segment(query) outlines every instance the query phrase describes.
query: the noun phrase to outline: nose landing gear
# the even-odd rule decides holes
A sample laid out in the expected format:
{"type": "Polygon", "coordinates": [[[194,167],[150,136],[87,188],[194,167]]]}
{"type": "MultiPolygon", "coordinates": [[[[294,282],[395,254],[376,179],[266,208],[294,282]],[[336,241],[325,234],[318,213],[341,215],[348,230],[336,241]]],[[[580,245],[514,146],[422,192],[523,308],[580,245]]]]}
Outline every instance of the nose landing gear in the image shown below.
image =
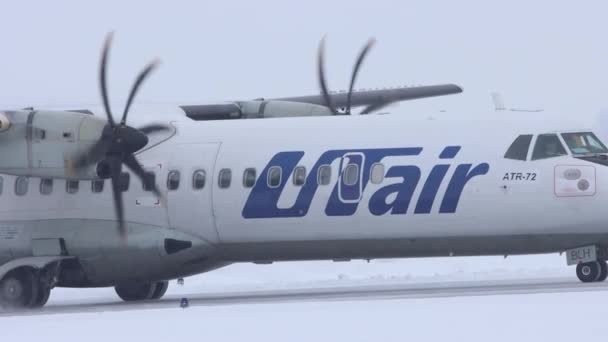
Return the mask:
{"type": "Polygon", "coordinates": [[[605,280],[608,276],[608,263],[604,260],[599,260],[590,262],[583,263],[579,263],[576,268],[576,274],[580,281],[585,283],[590,282],[600,282],[605,280]]]}

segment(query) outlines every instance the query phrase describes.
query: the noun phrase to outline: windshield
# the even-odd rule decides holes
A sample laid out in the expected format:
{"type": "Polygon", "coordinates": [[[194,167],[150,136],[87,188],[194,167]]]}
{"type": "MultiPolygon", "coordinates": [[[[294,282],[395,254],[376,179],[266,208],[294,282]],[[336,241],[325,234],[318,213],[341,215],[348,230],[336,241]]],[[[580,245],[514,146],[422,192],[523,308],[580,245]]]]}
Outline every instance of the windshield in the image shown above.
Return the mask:
{"type": "Polygon", "coordinates": [[[593,133],[589,132],[582,132],[580,133],[563,133],[562,136],[564,140],[573,154],[587,154],[608,153],[608,149],[606,147],[593,133]]]}

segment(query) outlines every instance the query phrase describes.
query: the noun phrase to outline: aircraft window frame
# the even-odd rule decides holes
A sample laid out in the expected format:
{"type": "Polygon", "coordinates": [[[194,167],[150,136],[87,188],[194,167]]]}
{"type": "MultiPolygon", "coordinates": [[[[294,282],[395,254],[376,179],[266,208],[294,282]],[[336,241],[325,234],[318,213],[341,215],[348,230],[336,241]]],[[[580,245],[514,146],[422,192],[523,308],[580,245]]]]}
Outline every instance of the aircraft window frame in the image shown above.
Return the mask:
{"type": "Polygon", "coordinates": [[[48,195],[52,194],[54,182],[52,178],[41,178],[40,181],[39,191],[41,195],[48,195]]]}
{"type": "Polygon", "coordinates": [[[104,189],[105,184],[105,180],[103,179],[93,179],[91,182],[91,192],[94,193],[102,193],[104,189]]]}
{"type": "Polygon", "coordinates": [[[293,184],[296,186],[303,186],[306,182],[307,170],[305,166],[298,166],[294,169],[293,178],[293,184]]]}
{"type": "Polygon", "coordinates": [[[342,172],[343,183],[347,186],[353,186],[357,184],[358,184],[360,175],[359,174],[359,165],[354,163],[349,163],[344,169],[343,174],[342,172]]]}
{"type": "Polygon", "coordinates": [[[546,133],[544,134],[538,134],[536,138],[533,150],[531,160],[539,160],[560,157],[569,155],[560,137],[557,133],[546,133]],[[555,154],[548,155],[543,153],[540,149],[541,144],[545,144],[547,142],[540,140],[544,138],[555,138],[556,142],[557,142],[555,154]],[[560,147],[562,151],[557,151],[560,147]]]}
{"type": "Polygon", "coordinates": [[[268,187],[273,188],[275,188],[279,187],[282,182],[282,168],[279,166],[273,166],[269,168],[267,175],[267,183],[268,187]]]}
{"type": "Polygon", "coordinates": [[[28,193],[29,187],[29,177],[25,176],[18,176],[15,180],[15,194],[18,196],[24,196],[28,193]]]}
{"type": "Polygon", "coordinates": [[[603,154],[608,153],[608,149],[600,139],[592,132],[567,132],[565,133],[561,133],[561,137],[569,151],[574,155],[595,154],[603,154]],[[583,145],[587,145],[584,147],[580,147],[574,146],[569,142],[574,141],[570,138],[580,138],[579,142],[583,145]],[[589,151],[576,151],[577,148],[587,149],[589,151]],[[591,148],[597,149],[592,152],[591,148]],[[593,146],[598,145],[600,146],[593,146]]]}
{"type": "Polygon", "coordinates": [[[534,134],[522,134],[517,136],[508,148],[504,155],[505,159],[513,160],[526,161],[530,150],[533,145],[534,134]]]}
{"type": "Polygon", "coordinates": [[[192,179],[192,185],[193,189],[198,190],[200,190],[204,188],[206,184],[206,171],[202,169],[198,169],[193,172],[192,179]]]}
{"type": "Polygon", "coordinates": [[[370,180],[372,184],[380,184],[384,181],[385,175],[385,167],[383,163],[375,163],[371,166],[370,175],[370,180]]]}
{"type": "Polygon", "coordinates": [[[329,185],[331,183],[331,179],[332,175],[331,165],[327,164],[326,164],[319,166],[317,174],[317,184],[323,186],[329,185]]]}
{"type": "Polygon", "coordinates": [[[144,176],[145,174],[144,180],[142,180],[142,187],[143,191],[149,192],[153,191],[153,189],[156,183],[156,173],[153,171],[145,171],[144,176]]]}
{"type": "Polygon", "coordinates": [[[119,177],[119,183],[118,181],[119,186],[119,190],[122,192],[126,192],[129,190],[130,184],[130,174],[127,172],[122,172],[119,177]]]}
{"type": "Polygon", "coordinates": [[[254,168],[246,168],[243,173],[243,186],[246,188],[250,188],[254,186],[256,182],[257,178],[257,170],[254,168]]]}
{"type": "Polygon", "coordinates": [[[78,180],[66,180],[65,185],[66,183],[66,192],[69,194],[76,194],[79,190],[80,184],[78,180]]]}
{"type": "Polygon", "coordinates": [[[224,168],[219,171],[218,178],[218,184],[219,188],[224,189],[226,189],[230,187],[232,178],[232,170],[229,168],[224,168]]]}
{"type": "Polygon", "coordinates": [[[178,190],[180,185],[181,179],[181,174],[179,170],[170,170],[167,175],[167,180],[166,185],[168,190],[170,191],[174,191],[178,190]]]}

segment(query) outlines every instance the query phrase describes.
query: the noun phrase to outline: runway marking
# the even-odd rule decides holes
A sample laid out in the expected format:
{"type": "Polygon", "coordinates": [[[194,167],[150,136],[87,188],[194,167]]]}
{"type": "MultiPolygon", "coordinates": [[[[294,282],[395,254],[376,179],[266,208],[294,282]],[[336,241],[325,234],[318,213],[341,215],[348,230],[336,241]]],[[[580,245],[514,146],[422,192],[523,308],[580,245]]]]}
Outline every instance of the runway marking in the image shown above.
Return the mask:
{"type": "Polygon", "coordinates": [[[178,308],[181,297],[188,298],[190,306],[200,306],[256,304],[308,301],[381,300],[417,298],[435,298],[479,296],[525,294],[600,291],[608,291],[608,283],[590,283],[584,284],[570,278],[545,278],[540,279],[484,281],[459,281],[440,283],[421,283],[342,286],[338,287],[247,291],[233,292],[188,294],[179,296],[175,295],[168,296],[158,301],[146,301],[134,303],[121,302],[117,297],[117,302],[105,302],[99,303],[89,302],[72,304],[72,303],[50,305],[41,309],[4,312],[0,312],[0,316],[60,314],[96,312],[107,312],[154,309],[178,308]]]}

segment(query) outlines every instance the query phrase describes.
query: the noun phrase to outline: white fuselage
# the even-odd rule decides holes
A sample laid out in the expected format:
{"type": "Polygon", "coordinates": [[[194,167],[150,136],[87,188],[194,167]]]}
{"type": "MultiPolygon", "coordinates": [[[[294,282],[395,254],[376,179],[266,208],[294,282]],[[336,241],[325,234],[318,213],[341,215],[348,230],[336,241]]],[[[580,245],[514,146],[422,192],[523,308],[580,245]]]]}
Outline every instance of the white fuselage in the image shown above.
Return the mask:
{"type": "Polygon", "coordinates": [[[549,127],[541,122],[514,120],[416,120],[393,114],[387,115],[320,117],[211,121],[196,122],[183,118],[174,122],[178,134],[137,156],[147,170],[155,172],[157,184],[165,196],[159,203],[134,176],[125,195],[126,217],[130,231],[128,243],[123,245],[116,235],[110,187],[106,185],[103,193],[91,193],[91,181],[81,181],[79,192],[68,194],[64,180],[55,180],[53,193],[46,195],[39,194],[39,179],[30,179],[28,194],[15,195],[15,176],[4,176],[0,207],[0,256],[8,259],[31,253],[31,238],[63,238],[70,253],[81,258],[95,285],[112,283],[113,269],[99,265],[127,258],[140,277],[165,278],[200,272],[221,264],[239,261],[268,262],[279,260],[371,258],[385,257],[537,253],[558,251],[586,244],[602,244],[608,235],[605,223],[608,214],[602,209],[608,198],[603,190],[608,179],[608,167],[566,155],[536,160],[530,158],[538,134],[576,131],[577,126],[549,127]],[[533,135],[526,160],[505,159],[505,153],[515,139],[522,134],[533,135]],[[193,248],[170,255],[163,250],[162,241],[167,238],[193,241],[193,248]],[[167,176],[172,172],[179,172],[179,184],[175,190],[168,190],[167,176]],[[204,187],[195,189],[192,178],[196,172],[205,174],[204,187]],[[564,179],[563,173],[580,170],[576,180],[564,179]],[[586,188],[576,189],[581,176],[588,183],[586,188]],[[294,182],[296,169],[304,184],[294,182]],[[155,263],[155,268],[141,267],[147,262],[155,263]],[[253,183],[244,179],[254,174],[253,183]]]}

